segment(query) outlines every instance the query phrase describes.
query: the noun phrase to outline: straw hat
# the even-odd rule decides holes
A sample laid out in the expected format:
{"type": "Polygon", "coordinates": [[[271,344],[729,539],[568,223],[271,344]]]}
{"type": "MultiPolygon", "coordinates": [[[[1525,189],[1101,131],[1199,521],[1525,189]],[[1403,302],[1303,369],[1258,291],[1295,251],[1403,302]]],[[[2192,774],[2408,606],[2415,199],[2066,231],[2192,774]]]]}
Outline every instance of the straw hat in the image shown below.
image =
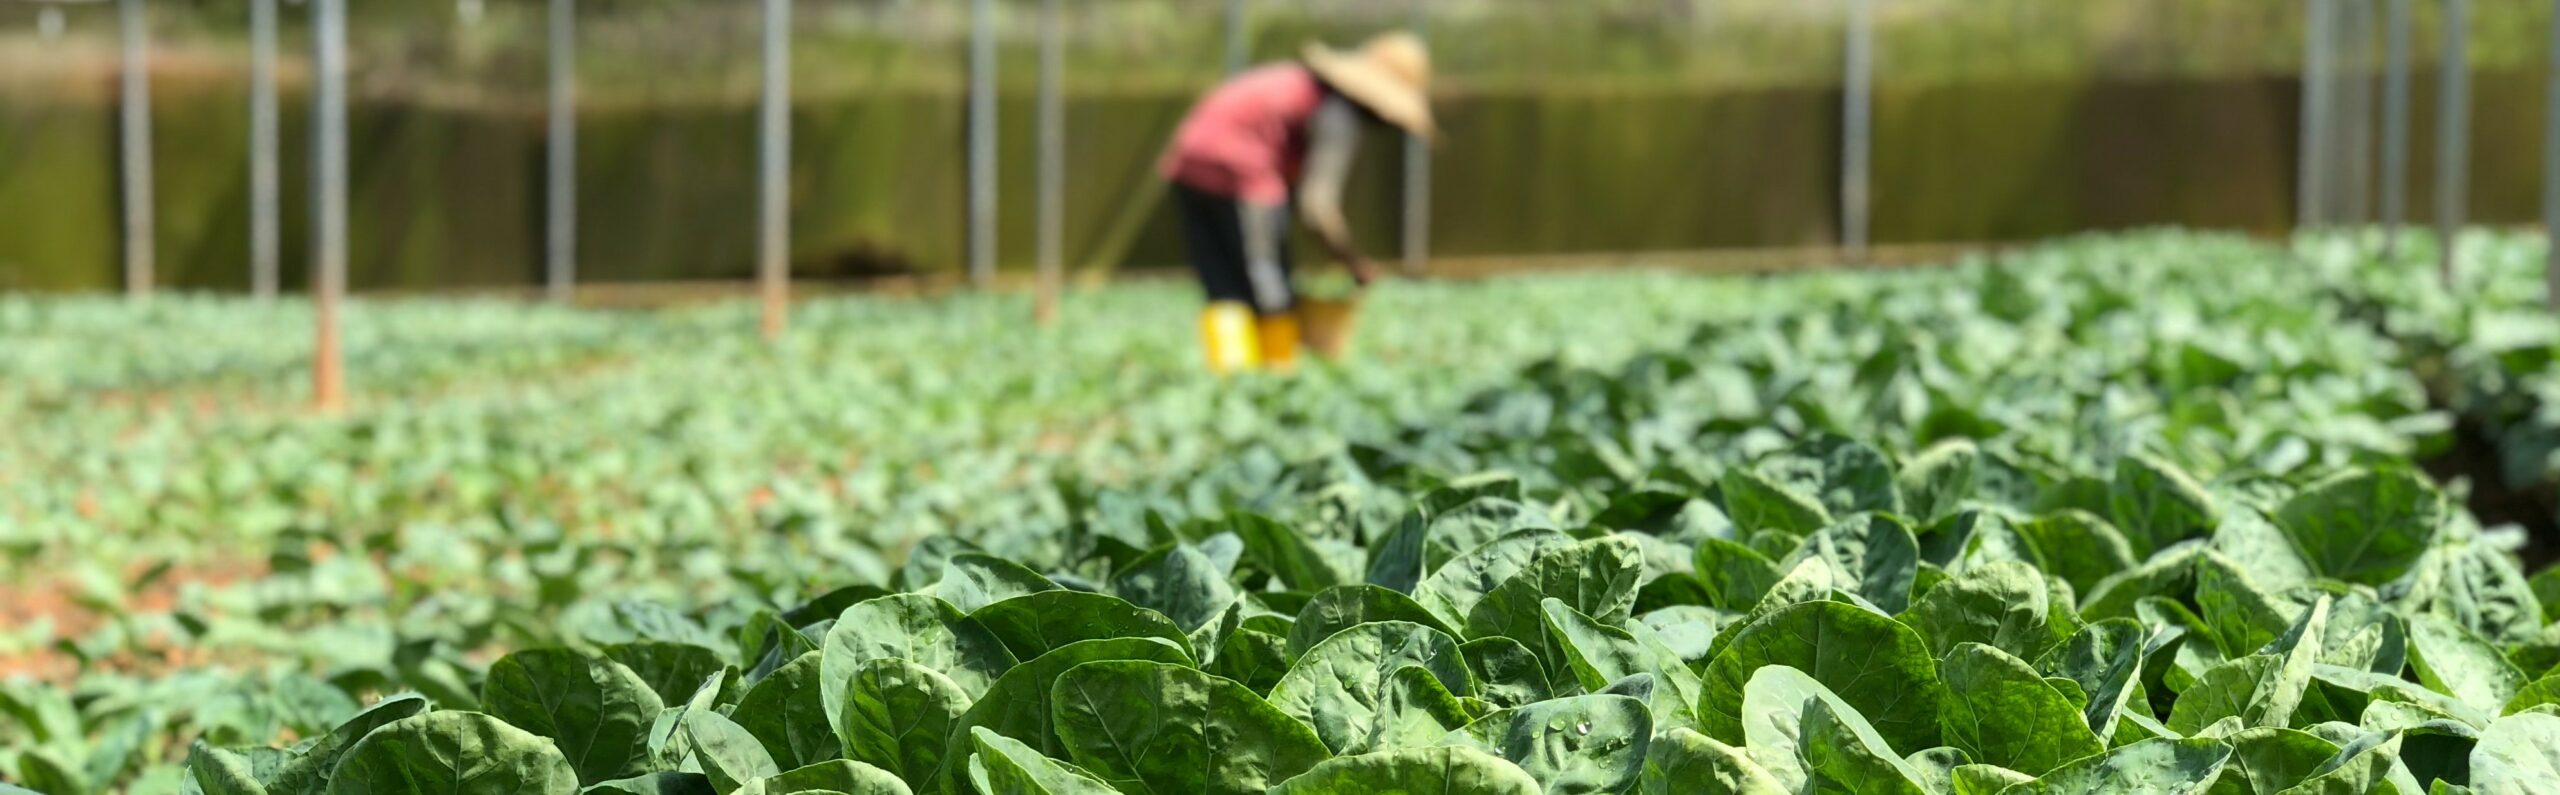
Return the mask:
{"type": "Polygon", "coordinates": [[[1302,61],[1330,86],[1387,122],[1425,139],[1436,139],[1437,132],[1427,97],[1431,70],[1429,55],[1422,40],[1409,32],[1396,31],[1377,36],[1353,51],[1337,50],[1312,41],[1304,47],[1302,61]]]}

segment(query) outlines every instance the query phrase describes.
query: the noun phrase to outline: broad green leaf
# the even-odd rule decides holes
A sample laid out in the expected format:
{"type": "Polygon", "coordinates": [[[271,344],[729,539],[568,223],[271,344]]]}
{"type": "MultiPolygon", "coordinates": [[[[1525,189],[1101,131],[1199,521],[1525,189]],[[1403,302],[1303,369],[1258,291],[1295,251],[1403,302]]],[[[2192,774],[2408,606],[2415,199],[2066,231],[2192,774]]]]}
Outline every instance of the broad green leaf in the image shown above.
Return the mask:
{"type": "Polygon", "coordinates": [[[1247,556],[1289,588],[1304,591],[1319,591],[1341,584],[1359,581],[1360,571],[1339,569],[1329,557],[1315,547],[1310,537],[1293,528],[1263,516],[1246,513],[1228,515],[1222,526],[1242,539],[1247,556]]]}
{"type": "Polygon", "coordinates": [[[1055,582],[1017,563],[990,555],[978,553],[964,553],[951,556],[933,593],[963,612],[975,612],[989,605],[1023,595],[1061,589],[1055,582]]]}
{"type": "Polygon", "coordinates": [[[90,795],[93,791],[81,773],[76,772],[76,765],[63,759],[55,748],[40,748],[25,750],[15,759],[18,778],[43,795],[90,795]]]}
{"type": "Polygon", "coordinates": [[[1439,744],[1475,748],[1499,755],[1524,769],[1550,795],[1624,792],[1640,778],[1653,732],[1653,721],[1642,701],[1628,696],[1600,694],[1560,698],[1494,712],[1448,734],[1439,744]]]}
{"type": "Polygon", "coordinates": [[[1940,746],[1910,754],[1902,760],[1905,768],[1917,773],[1915,780],[1926,793],[1943,793],[1952,792],[1954,788],[1954,772],[1956,768],[1973,764],[1970,755],[1960,749],[1950,746],[1940,746]]]}
{"type": "Polygon", "coordinates": [[[2475,708],[2495,713],[2516,695],[2526,683],[2524,674],[2513,667],[2492,645],[2463,628],[2435,615],[2412,616],[2409,625],[2410,662],[2420,681],[2430,689],[2451,696],[2475,708]]]}
{"type": "Polygon", "coordinates": [[[2089,702],[2083,713],[2090,730],[2104,743],[2113,739],[2118,717],[2123,714],[2140,683],[2142,666],[2148,654],[2147,644],[2155,635],[2130,619],[2110,619],[2089,624],[2037,662],[2038,669],[2044,676],[2064,678],[2076,683],[2089,702]]]}
{"type": "Polygon", "coordinates": [[[1773,531],[1795,538],[1801,538],[1831,523],[1832,517],[1821,502],[1814,497],[1745,468],[1735,468],[1727,471],[1719,481],[1719,489],[1724,500],[1724,509],[1741,535],[1747,536],[1764,531],[1773,531]]]}
{"type": "Polygon", "coordinates": [[[1187,635],[1166,616],[1109,595],[1068,590],[1049,590],[1012,597],[976,610],[969,617],[1000,639],[1017,660],[1032,659],[1060,647],[1082,640],[1124,637],[1159,637],[1190,650],[1187,635]]]}
{"type": "Polygon", "coordinates": [[[1286,652],[1286,640],[1278,635],[1253,629],[1242,629],[1226,636],[1214,660],[1203,669],[1210,673],[1236,681],[1258,694],[1268,694],[1291,667],[1286,652]]]}
{"type": "Polygon", "coordinates": [[[1463,626],[1468,638],[1511,637],[1538,654],[1551,678],[1566,674],[1561,656],[1545,627],[1541,603],[1553,598],[1606,624],[1624,624],[1630,616],[1642,568],[1640,550],[1623,535],[1612,535],[1542,552],[1532,563],[1494,589],[1472,607],[1463,626]]]}
{"type": "Polygon", "coordinates": [[[2405,614],[2435,614],[2500,645],[2533,641],[2545,626],[2537,600],[2512,554],[2485,544],[2444,545],[2428,549],[2401,579],[2390,584],[2393,592],[2392,606],[2405,614]]]}
{"type": "MultiPolygon", "coordinates": [[[[275,772],[272,768],[260,771],[256,761],[247,753],[209,746],[199,741],[192,748],[186,764],[186,772],[196,791],[208,795],[268,795],[264,783],[275,772]]],[[[262,748],[250,751],[271,757],[281,756],[262,748]]],[[[270,764],[282,764],[280,759],[270,764]]]]}
{"type": "Polygon", "coordinates": [[[2226,717],[2238,717],[2247,728],[2291,727],[2296,709],[2303,702],[2326,628],[2329,604],[2324,597],[2268,647],[2268,652],[2240,657],[2207,669],[2199,682],[2180,695],[2166,724],[2172,730],[2189,736],[2226,717]]]}
{"type": "Polygon", "coordinates": [[[1937,443],[1913,456],[1897,476],[1897,484],[1905,510],[1921,522],[1927,523],[1954,512],[1974,494],[1979,450],[1971,440],[1954,439],[1937,443]]]}
{"type": "Polygon", "coordinates": [[[647,772],[646,729],[663,706],[655,690],[626,667],[607,658],[563,649],[542,649],[513,652],[491,666],[480,699],[490,715],[537,736],[550,739],[577,772],[581,785],[628,777],[647,772]]]}
{"type": "MultiPolygon", "coordinates": [[[[841,705],[854,670],[867,661],[886,658],[902,659],[940,672],[976,699],[1017,661],[1000,638],[944,600],[925,594],[899,594],[871,599],[848,608],[826,634],[820,671],[820,705],[841,705]]],[[[821,709],[831,724],[841,718],[832,706],[821,709]]]]}
{"type": "Polygon", "coordinates": [[[1548,529],[1528,529],[1507,534],[1469,550],[1436,569],[1417,586],[1414,595],[1416,602],[1439,618],[1442,625],[1463,628],[1471,610],[1493,590],[1526,568],[1545,551],[1570,546],[1573,542],[1569,536],[1548,529]]]}
{"type": "Polygon", "coordinates": [[[1838,694],[1801,670],[1786,666],[1767,666],[1754,673],[1737,706],[1746,718],[1742,730],[1750,756],[1791,792],[1918,793],[1917,771],[1910,768],[1868,720],[1838,694]]]}
{"type": "MultiPolygon", "coordinates": [[[[803,627],[840,616],[845,609],[861,602],[892,593],[888,589],[868,584],[853,584],[835,588],[812,598],[782,613],[778,616],[786,626],[803,627]]],[[[965,546],[945,555],[968,551],[965,546]]],[[[916,587],[928,586],[932,581],[916,583],[916,587]]],[[[937,545],[929,542],[920,544],[920,548],[937,545]]],[[[942,536],[940,540],[956,540],[942,536]]],[[[919,556],[930,552],[919,552],[919,556]]]]}
{"type": "Polygon", "coordinates": [[[719,795],[708,778],[701,773],[681,772],[660,772],[599,783],[581,791],[591,795],[619,794],[624,795],[719,795]]]}
{"type": "Polygon", "coordinates": [[[606,656],[627,668],[641,679],[658,697],[661,705],[682,703],[706,677],[721,670],[725,664],[715,650],[697,645],[659,641],[641,641],[605,647],[606,656]]]}
{"type": "Polygon", "coordinates": [[[2293,623],[2292,611],[2258,586],[2237,566],[2217,553],[2208,552],[2197,559],[2195,597],[2203,619],[2212,632],[2211,639],[2226,657],[2239,657],[2254,653],[2273,641],[2293,623]]]}
{"type": "Polygon", "coordinates": [[[1940,724],[1946,742],[1968,753],[1974,760],[2038,776],[2062,764],[2103,752],[2104,746],[2090,729],[2078,706],[2046,682],[2030,664],[1996,647],[1970,642],[1957,645],[1941,661],[1941,678],[1947,694],[1940,707],[1940,724]]]}
{"type": "Polygon", "coordinates": [[[1796,492],[1814,497],[1832,517],[1841,517],[1860,512],[1903,513],[1893,465],[1883,453],[1863,443],[1836,434],[1818,434],[1761,461],[1756,471],[1796,492]]]}
{"type": "Polygon", "coordinates": [[[1536,655],[1518,641],[1503,636],[1468,641],[1460,645],[1460,649],[1483,697],[1498,707],[1512,707],[1545,700],[1552,695],[1550,678],[1536,655]]]}
{"type": "Polygon", "coordinates": [[[1827,561],[1844,579],[1844,589],[1855,593],[1889,613],[1898,613],[1908,606],[1919,559],[1918,543],[1911,530],[1899,520],[1883,514],[1857,514],[1848,516],[1807,536],[1792,555],[1778,565],[1781,570],[1791,570],[1807,560],[1827,561]]]}
{"type": "Polygon", "coordinates": [[[1952,772],[1950,790],[1950,795],[1995,795],[2009,787],[2035,780],[2030,775],[1987,764],[1970,764],[1957,767],[1952,772]]]}
{"type": "Polygon", "coordinates": [[[860,762],[836,759],[808,765],[744,784],[737,790],[736,795],[792,795],[799,793],[837,792],[846,795],[913,795],[907,784],[888,772],[860,762]]]}
{"type": "Polygon", "coordinates": [[[1929,590],[1899,619],[1917,633],[1933,654],[1942,656],[1961,643],[1988,644],[2023,659],[2036,659],[2065,638],[2056,636],[2051,626],[2047,584],[2037,571],[2023,563],[2003,562],[1970,568],[1929,590]]]}
{"type": "Polygon", "coordinates": [[[1514,533],[1527,530],[1558,530],[1551,516],[1541,507],[1522,502],[1517,496],[1505,497],[1487,495],[1478,497],[1433,513],[1427,519],[1421,551],[1425,573],[1433,572],[1478,547],[1514,533]]]}
{"type": "Polygon", "coordinates": [[[2344,748],[2300,783],[2282,791],[2286,795],[2360,795],[2397,790],[2388,781],[2392,776],[2404,738],[2399,734],[2369,736],[2356,744],[2344,748]]]}
{"type": "Polygon", "coordinates": [[[433,712],[396,720],[368,733],[348,748],[329,775],[327,792],[331,795],[565,795],[579,790],[577,773],[551,742],[487,715],[465,712],[433,712]]]}
{"type": "Polygon", "coordinates": [[[1079,767],[1047,757],[1019,740],[998,734],[983,727],[973,727],[966,737],[974,749],[973,766],[985,771],[979,786],[980,795],[1112,795],[1118,791],[1079,767]]]}
{"type": "MultiPolygon", "coordinates": [[[[759,681],[774,670],[808,652],[821,650],[823,631],[815,638],[799,627],[788,624],[783,617],[770,611],[758,611],[739,629],[740,647],[744,653],[742,679],[747,685],[759,681]]],[[[669,703],[683,701],[693,690],[687,689],[682,693],[661,696],[669,703]]],[[[834,615],[820,621],[831,629],[834,615]]]]}
{"type": "Polygon", "coordinates": [[[432,708],[427,698],[413,693],[387,698],[374,704],[301,750],[299,755],[279,769],[274,778],[266,782],[268,791],[276,795],[319,792],[327,786],[331,772],[341,760],[341,755],[359,740],[386,725],[428,712],[432,708]]]}
{"type": "Polygon", "coordinates": [[[2243,506],[2225,512],[2209,544],[2211,550],[2240,567],[2250,580],[2265,588],[2281,590],[2299,585],[2319,576],[2311,561],[2304,556],[2293,539],[2256,508],[2243,506]]]}
{"type": "Polygon", "coordinates": [[[2013,524],[2013,530],[2026,539],[2049,568],[2048,573],[2071,583],[2076,589],[2086,592],[2110,576],[2132,570],[2138,560],[2121,531],[2102,517],[2080,510],[2065,510],[2013,524]]]}
{"type": "Polygon", "coordinates": [[[1688,793],[1704,793],[1708,795],[1784,795],[1789,792],[1774,776],[1755,762],[1741,749],[1718,742],[1687,728],[1673,727],[1656,735],[1649,746],[1637,791],[1645,795],[1684,795],[1688,793]]]}
{"type": "Polygon", "coordinates": [[[951,535],[930,535],[921,539],[909,550],[907,560],[899,569],[896,591],[917,591],[931,587],[940,582],[949,559],[956,555],[979,551],[976,545],[965,539],[951,535]]]}
{"type": "Polygon", "coordinates": [[[2483,795],[2524,795],[2549,792],[2554,782],[2560,782],[2560,717],[2538,711],[2501,717],[2483,730],[2470,757],[2470,788],[2483,795]]]}
{"type": "Polygon", "coordinates": [[[1657,641],[1688,664],[1701,665],[1708,660],[1715,636],[1738,617],[1734,614],[1702,606],[1678,605],[1645,613],[1636,617],[1636,621],[1651,629],[1657,641]]]}
{"type": "Polygon", "coordinates": [[[2187,473],[2166,461],[2135,453],[2118,459],[2108,493],[2108,508],[2117,527],[2122,531],[2136,556],[2146,556],[2186,539],[2207,534],[2218,524],[2218,512],[2210,494],[2187,473]]]}
{"type": "Polygon", "coordinates": [[[2194,586],[2196,560],[2208,549],[2202,542],[2177,545],[2152,555],[2134,568],[2103,579],[2080,600],[2080,616],[2088,621],[2133,617],[2138,600],[2147,597],[2186,599],[2194,586]]]}
{"type": "Polygon", "coordinates": [[[2560,704],[2560,674],[2551,674],[2536,680],[2519,689],[2516,694],[2503,707],[2500,714],[2516,714],[2535,707],[2550,704],[2560,704]]]}
{"type": "Polygon", "coordinates": [[[1029,744],[1042,755],[1061,756],[1066,752],[1052,729],[1054,705],[1051,699],[1056,680],[1067,670],[1085,663],[1101,660],[1148,660],[1189,665],[1189,657],[1171,642],[1156,638],[1115,638],[1074,642],[1009,670],[981,697],[976,700],[953,726],[938,777],[948,785],[963,773],[961,765],[973,748],[966,729],[981,728],[1029,744]]]}
{"type": "Polygon", "coordinates": [[[1699,541],[1693,561],[1694,570],[1709,597],[1711,606],[1729,610],[1748,610],[1758,604],[1784,573],[1773,561],[1748,546],[1721,538],[1707,538],[1699,541]]]}
{"type": "Polygon", "coordinates": [[[2223,774],[2223,781],[2245,785],[2249,792],[2272,793],[2284,791],[2310,777],[2339,753],[2339,745],[2303,731],[2277,727],[2259,727],[2242,730],[2225,738],[2233,750],[2223,774]]]}
{"type": "MultiPolygon", "coordinates": [[[[1408,667],[1426,670],[1448,694],[1471,694],[1475,687],[1456,640],[1435,629],[1402,620],[1365,623],[1332,635],[1299,659],[1270,691],[1269,703],[1285,715],[1310,726],[1334,754],[1355,754],[1397,745],[1411,736],[1397,731],[1434,718],[1448,717],[1426,693],[1419,699],[1399,699],[1395,673],[1408,667]],[[1423,710],[1419,715],[1403,714],[1410,710],[1423,710]]],[[[1455,726],[1444,726],[1420,740],[1424,744],[1455,726]]]]}
{"type": "Polygon", "coordinates": [[[1703,693],[1703,685],[1687,664],[1653,637],[1652,630],[1639,623],[1629,623],[1625,629],[1603,625],[1556,599],[1547,599],[1542,606],[1547,627],[1579,685],[1586,691],[1599,691],[1611,683],[1636,674],[1651,674],[1657,686],[1648,704],[1660,728],[1690,728],[1698,724],[1694,710],[1703,693]]]}
{"type": "Polygon", "coordinates": [[[1181,665],[1131,660],[1087,662],[1059,675],[1052,694],[1055,730],[1070,760],[1123,791],[1155,793],[1257,793],[1302,772],[1330,756],[1322,740],[1307,725],[1287,716],[1241,685],[1181,665]]]}
{"type": "Polygon", "coordinates": [[[1397,749],[1329,759],[1269,790],[1271,795],[1537,795],[1543,791],[1537,781],[1519,767],[1498,756],[1477,749],[1460,747],[1430,747],[1397,749]]]}
{"type": "Polygon", "coordinates": [[[680,719],[680,729],[691,752],[691,759],[721,792],[732,792],[747,782],[778,774],[782,771],[762,741],[742,726],[715,711],[705,710],[687,710],[680,719]]]}
{"type": "Polygon", "coordinates": [[[2004,790],[2004,795],[2039,795],[2192,792],[2215,780],[2232,754],[2231,747],[2220,740],[2153,738],[2119,746],[2100,756],[2085,758],[2063,766],[2034,781],[2004,790]]]}
{"type": "Polygon", "coordinates": [[[1846,603],[1821,601],[1783,607],[1742,628],[1705,669],[1699,713],[1706,735],[1731,743],[1742,742],[1745,716],[1739,713],[1745,684],[1764,666],[1793,667],[1835,691],[1849,708],[1869,718],[1891,747],[1918,749],[1939,745],[1938,706],[1942,694],[1934,659],[1916,633],[1893,619],[1846,603]]]}
{"type": "Polygon", "coordinates": [[[949,741],[972,702],[966,693],[940,673],[901,659],[887,658],[868,661],[855,669],[840,714],[842,756],[886,770],[916,789],[931,790],[943,766],[949,741]]]}
{"type": "Polygon", "coordinates": [[[1374,585],[1352,584],[1332,587],[1319,592],[1300,610],[1288,636],[1288,655],[1294,660],[1337,632],[1360,624],[1381,621],[1403,621],[1422,625],[1455,637],[1458,630],[1445,624],[1409,596],[1374,585]]]}
{"type": "Polygon", "coordinates": [[[2322,575],[2346,581],[2378,585],[2400,576],[2433,541],[2446,519],[2446,497],[2413,470],[2392,468],[2381,470],[2351,470],[2303,489],[2278,510],[2273,518],[2322,575]]]}
{"type": "Polygon", "coordinates": [[[1199,549],[1189,544],[1176,544],[1146,555],[1113,575],[1110,586],[1114,594],[1134,604],[1163,614],[1187,633],[1209,623],[1237,597],[1226,570],[1199,549]]]}
{"type": "Polygon", "coordinates": [[[747,691],[730,716],[761,743],[779,769],[795,769],[840,757],[843,747],[828,715],[830,702],[823,699],[818,682],[824,664],[820,653],[813,652],[788,663],[747,691]]]}

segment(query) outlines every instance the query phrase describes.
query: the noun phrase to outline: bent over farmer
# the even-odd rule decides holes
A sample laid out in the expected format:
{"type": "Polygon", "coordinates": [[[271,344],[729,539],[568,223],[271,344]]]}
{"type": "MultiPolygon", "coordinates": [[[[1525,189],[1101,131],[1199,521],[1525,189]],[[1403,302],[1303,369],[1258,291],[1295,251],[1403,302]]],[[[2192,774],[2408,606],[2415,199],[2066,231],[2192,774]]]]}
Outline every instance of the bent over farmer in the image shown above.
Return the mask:
{"type": "Polygon", "coordinates": [[[1356,249],[1341,207],[1341,192],[1365,126],[1386,125],[1428,140],[1437,135],[1427,96],[1430,66],[1426,48],[1416,36],[1399,32],[1380,36],[1349,52],[1310,43],[1297,61],[1267,65],[1239,74],[1208,93],[1187,113],[1158,169],[1178,199],[1190,261],[1210,301],[1200,321],[1212,370],[1224,372],[1261,366],[1285,367],[1296,359],[1300,333],[1287,244],[1291,204],[1329,252],[1364,287],[1376,276],[1375,265],[1356,249]]]}

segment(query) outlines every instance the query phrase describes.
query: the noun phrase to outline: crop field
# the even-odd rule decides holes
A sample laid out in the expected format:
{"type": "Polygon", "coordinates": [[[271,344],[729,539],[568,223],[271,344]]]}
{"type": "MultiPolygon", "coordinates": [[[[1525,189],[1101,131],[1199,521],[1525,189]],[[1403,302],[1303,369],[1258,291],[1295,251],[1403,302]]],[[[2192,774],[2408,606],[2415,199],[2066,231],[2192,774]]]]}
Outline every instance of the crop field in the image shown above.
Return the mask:
{"type": "Polygon", "coordinates": [[[377,301],[353,312],[349,356],[358,402],[336,418],[303,414],[304,308],[215,299],[0,299],[0,780],[39,793],[841,793],[1927,793],[2543,793],[2560,791],[2560,574],[2560,381],[2560,323],[2543,306],[2540,237],[2475,233],[2451,288],[2436,280],[2434,241],[2338,233],[2290,242],[2158,230],[2056,241],[1938,268],[1737,278],[1632,272],[1387,285],[1371,294],[1355,356],[1288,375],[1213,379],[1196,364],[1190,289],[1140,283],[1074,295],[1056,328],[1032,328],[1019,298],[837,299],[802,305],[785,341],[758,342],[750,307],[605,312],[457,301],[377,301]]]}

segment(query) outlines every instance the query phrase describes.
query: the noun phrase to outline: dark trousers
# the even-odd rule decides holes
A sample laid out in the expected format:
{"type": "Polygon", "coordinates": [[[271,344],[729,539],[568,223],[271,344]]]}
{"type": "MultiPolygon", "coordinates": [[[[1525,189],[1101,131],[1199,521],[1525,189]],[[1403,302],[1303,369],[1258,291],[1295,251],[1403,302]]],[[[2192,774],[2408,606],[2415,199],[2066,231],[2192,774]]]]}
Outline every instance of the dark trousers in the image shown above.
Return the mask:
{"type": "MultiPolygon", "coordinates": [[[[1233,198],[1214,195],[1174,182],[1172,188],[1181,212],[1182,226],[1190,263],[1203,286],[1208,302],[1231,301],[1254,305],[1254,293],[1247,269],[1248,257],[1244,239],[1243,206],[1233,198]]],[[[1280,238],[1275,242],[1284,279],[1291,273],[1292,267],[1287,235],[1287,225],[1284,221],[1276,231],[1280,238]]],[[[1295,298],[1293,293],[1281,311],[1294,307],[1295,298]]]]}

